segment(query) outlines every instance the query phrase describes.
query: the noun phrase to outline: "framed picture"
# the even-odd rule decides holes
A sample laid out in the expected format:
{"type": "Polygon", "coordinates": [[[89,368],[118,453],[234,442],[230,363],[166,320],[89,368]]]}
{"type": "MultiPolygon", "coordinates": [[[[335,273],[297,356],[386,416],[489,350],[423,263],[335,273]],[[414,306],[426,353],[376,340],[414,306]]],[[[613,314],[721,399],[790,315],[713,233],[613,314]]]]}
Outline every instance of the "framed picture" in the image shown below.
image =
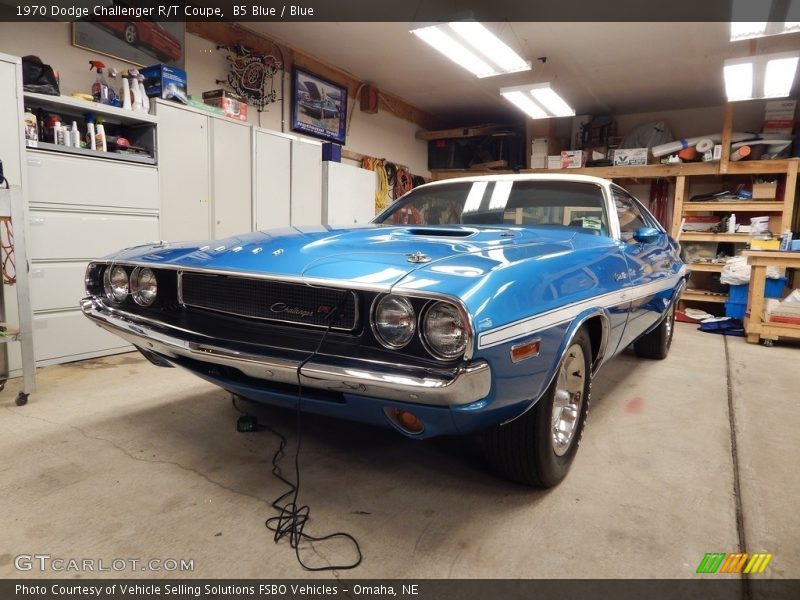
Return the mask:
{"type": "Polygon", "coordinates": [[[73,23],[73,45],[78,47],[144,67],[159,63],[163,63],[180,68],[184,68],[184,54],[185,22],[159,22],[147,20],[122,21],[78,21],[73,23]]]}
{"type": "Polygon", "coordinates": [[[334,83],[311,73],[295,67],[293,71],[292,96],[292,130],[322,139],[344,145],[346,136],[346,129],[347,103],[348,97],[346,87],[334,83]]]}

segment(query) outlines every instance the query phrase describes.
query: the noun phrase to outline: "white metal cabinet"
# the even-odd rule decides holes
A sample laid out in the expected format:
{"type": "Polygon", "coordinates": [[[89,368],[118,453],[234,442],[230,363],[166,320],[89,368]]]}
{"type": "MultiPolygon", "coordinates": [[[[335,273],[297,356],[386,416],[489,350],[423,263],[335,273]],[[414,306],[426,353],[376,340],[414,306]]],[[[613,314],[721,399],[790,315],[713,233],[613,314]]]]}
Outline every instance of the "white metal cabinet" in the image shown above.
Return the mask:
{"type": "Polygon", "coordinates": [[[336,162],[324,161],[322,171],[322,224],[345,225],[369,222],[375,215],[375,173],[361,168],[336,162]]]}
{"type": "Polygon", "coordinates": [[[28,180],[28,198],[31,203],[40,203],[119,208],[126,207],[155,211],[159,209],[158,186],[158,170],[154,167],[99,160],[73,155],[60,155],[49,152],[29,149],[27,156],[28,180]]]}
{"type": "Polygon", "coordinates": [[[316,225],[322,223],[322,168],[321,147],[320,143],[295,138],[292,142],[291,151],[291,225],[316,225]]]}
{"type": "Polygon", "coordinates": [[[84,274],[89,261],[78,261],[74,262],[40,262],[32,265],[30,272],[32,306],[33,310],[38,312],[45,311],[75,309],[85,295],[84,274]]]}
{"type": "Polygon", "coordinates": [[[80,310],[72,310],[34,315],[33,329],[36,337],[34,353],[38,365],[43,365],[76,360],[134,349],[119,337],[107,332],[88,320],[80,310]]]}
{"type": "Polygon", "coordinates": [[[255,229],[260,230],[272,228],[288,227],[291,222],[291,155],[292,137],[264,130],[256,129],[254,133],[254,199],[255,229]]]}
{"type": "Polygon", "coordinates": [[[158,140],[159,173],[161,205],[161,238],[170,241],[203,240],[211,236],[209,202],[211,195],[209,162],[209,125],[207,116],[175,105],[157,102],[156,108],[159,121],[158,140]]]}
{"type": "Polygon", "coordinates": [[[213,220],[212,237],[217,239],[252,231],[252,209],[251,140],[251,127],[237,122],[212,117],[210,126],[213,201],[212,206],[213,220]]]}

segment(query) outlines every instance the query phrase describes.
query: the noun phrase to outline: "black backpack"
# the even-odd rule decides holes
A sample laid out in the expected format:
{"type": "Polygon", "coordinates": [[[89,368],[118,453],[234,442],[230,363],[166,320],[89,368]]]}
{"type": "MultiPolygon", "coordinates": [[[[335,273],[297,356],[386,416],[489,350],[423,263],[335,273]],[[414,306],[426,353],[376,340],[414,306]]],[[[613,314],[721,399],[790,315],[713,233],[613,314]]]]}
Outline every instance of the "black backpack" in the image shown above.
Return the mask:
{"type": "Polygon", "coordinates": [[[23,87],[24,91],[59,96],[60,94],[59,83],[54,71],[50,65],[44,64],[38,56],[29,55],[22,58],[23,87]]]}

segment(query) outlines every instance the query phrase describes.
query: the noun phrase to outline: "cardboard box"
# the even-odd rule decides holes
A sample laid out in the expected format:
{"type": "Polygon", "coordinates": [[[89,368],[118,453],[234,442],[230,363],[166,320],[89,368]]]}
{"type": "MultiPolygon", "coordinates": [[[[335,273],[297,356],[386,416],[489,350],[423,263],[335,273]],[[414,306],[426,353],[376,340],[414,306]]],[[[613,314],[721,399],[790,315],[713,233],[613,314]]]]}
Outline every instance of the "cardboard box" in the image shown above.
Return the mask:
{"type": "Polygon", "coordinates": [[[242,121],[247,121],[248,110],[248,106],[238,94],[222,89],[218,89],[205,92],[203,92],[203,100],[206,104],[220,108],[224,111],[225,116],[242,121]]]}
{"type": "Polygon", "coordinates": [[[549,144],[549,140],[546,138],[533,138],[531,145],[531,168],[545,168],[547,160],[547,155],[549,144]]]}
{"type": "Polygon", "coordinates": [[[796,105],[796,100],[774,100],[766,102],[766,107],[764,121],[779,121],[794,120],[796,105]]]}
{"type": "Polygon", "coordinates": [[[630,149],[615,149],[613,153],[613,166],[633,166],[648,165],[648,148],[632,148],[630,149]]]}
{"type": "Polygon", "coordinates": [[[547,155],[547,169],[561,169],[561,155],[547,155]]]}
{"type": "Polygon", "coordinates": [[[720,224],[721,220],[719,216],[689,215],[684,217],[683,231],[706,232],[716,230],[720,224]]]}
{"type": "Polygon", "coordinates": [[[791,138],[795,122],[792,120],[767,120],[763,122],[762,129],[762,134],[768,134],[784,136],[791,138]]]}
{"type": "Polygon", "coordinates": [[[140,72],[144,78],[145,92],[148,97],[154,97],[175,100],[188,105],[187,82],[187,75],[185,71],[168,65],[158,64],[141,69],[140,72]]]}
{"type": "Polygon", "coordinates": [[[580,168],[585,166],[587,155],[586,151],[579,150],[561,151],[561,168],[580,168]]]}
{"type": "Polygon", "coordinates": [[[777,194],[777,181],[772,182],[754,183],[752,187],[752,199],[775,199],[777,194]]]}

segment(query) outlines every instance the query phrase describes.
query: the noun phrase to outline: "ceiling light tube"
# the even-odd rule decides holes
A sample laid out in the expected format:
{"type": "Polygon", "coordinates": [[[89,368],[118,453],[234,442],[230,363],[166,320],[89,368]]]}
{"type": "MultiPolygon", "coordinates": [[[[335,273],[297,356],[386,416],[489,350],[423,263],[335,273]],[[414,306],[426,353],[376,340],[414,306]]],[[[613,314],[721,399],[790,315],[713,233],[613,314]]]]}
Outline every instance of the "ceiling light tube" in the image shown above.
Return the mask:
{"type": "Polygon", "coordinates": [[[531,69],[531,63],[522,58],[479,22],[453,22],[414,28],[411,32],[456,63],[481,78],[531,69]]]}
{"type": "Polygon", "coordinates": [[[524,60],[514,51],[479,22],[453,22],[448,25],[455,32],[467,43],[500,68],[500,72],[507,73],[531,70],[531,63],[524,60]]]}
{"type": "Polygon", "coordinates": [[[763,97],[768,98],[777,98],[789,96],[793,85],[798,63],[798,56],[786,56],[788,57],[776,58],[767,61],[765,71],[763,97]]]}
{"type": "Polygon", "coordinates": [[[725,61],[724,70],[724,74],[725,88],[728,101],[735,101],[748,100],[753,98],[753,74],[754,66],[752,60],[746,61],[725,61]]]}
{"type": "Polygon", "coordinates": [[[560,95],[555,92],[551,87],[549,83],[544,83],[531,86],[530,93],[534,99],[555,117],[575,116],[575,112],[560,95]]]}
{"type": "Polygon", "coordinates": [[[501,90],[501,95],[533,119],[542,119],[547,118],[550,116],[539,106],[535,103],[529,95],[522,91],[511,89],[513,90],[505,91],[501,90]]]}

